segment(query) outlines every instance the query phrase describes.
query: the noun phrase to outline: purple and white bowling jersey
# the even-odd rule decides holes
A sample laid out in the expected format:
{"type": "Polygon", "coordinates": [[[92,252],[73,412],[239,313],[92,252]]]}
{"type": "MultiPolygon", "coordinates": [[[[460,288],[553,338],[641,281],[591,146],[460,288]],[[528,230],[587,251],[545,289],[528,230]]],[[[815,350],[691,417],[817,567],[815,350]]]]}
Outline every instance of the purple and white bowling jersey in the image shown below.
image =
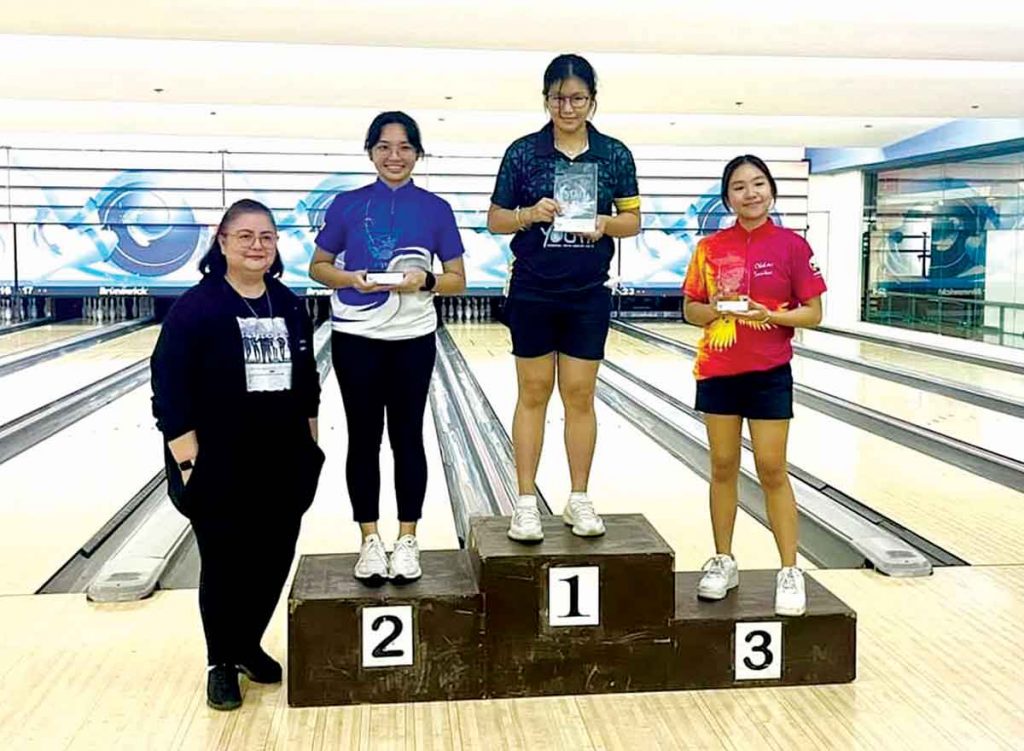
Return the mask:
{"type": "MultiPolygon", "coordinates": [[[[464,249],[451,206],[442,198],[409,182],[395,190],[378,178],[373,184],[337,195],[326,212],[325,223],[315,241],[319,248],[335,256],[334,266],[339,269],[402,272],[415,269],[432,270],[434,255],[444,262],[463,256],[464,249]]],[[[430,292],[401,293],[395,292],[363,293],[353,288],[336,289],[332,297],[332,324],[335,331],[379,339],[396,340],[422,336],[436,330],[436,316],[430,292]]]]}

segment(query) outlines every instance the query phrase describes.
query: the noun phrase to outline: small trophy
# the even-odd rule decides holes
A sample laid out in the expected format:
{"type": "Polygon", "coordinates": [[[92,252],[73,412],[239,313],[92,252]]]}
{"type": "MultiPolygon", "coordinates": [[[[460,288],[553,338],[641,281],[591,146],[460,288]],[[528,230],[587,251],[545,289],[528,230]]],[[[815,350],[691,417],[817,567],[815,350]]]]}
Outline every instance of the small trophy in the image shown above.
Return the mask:
{"type": "Polygon", "coordinates": [[[559,162],[556,166],[554,185],[554,198],[560,206],[561,213],[554,218],[553,230],[563,232],[594,232],[597,225],[598,164],[594,163],[573,163],[559,162]]]}
{"type": "Polygon", "coordinates": [[[749,297],[746,293],[747,287],[747,276],[745,258],[738,256],[726,256],[715,266],[715,281],[718,297],[716,308],[718,312],[746,312],[749,308],[749,297]]]}

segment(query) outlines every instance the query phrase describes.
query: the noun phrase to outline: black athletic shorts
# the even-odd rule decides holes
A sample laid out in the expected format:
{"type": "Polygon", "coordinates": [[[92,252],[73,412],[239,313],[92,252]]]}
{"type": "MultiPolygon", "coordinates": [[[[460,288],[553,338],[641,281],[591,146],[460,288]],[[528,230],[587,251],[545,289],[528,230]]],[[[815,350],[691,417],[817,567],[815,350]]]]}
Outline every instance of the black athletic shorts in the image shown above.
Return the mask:
{"type": "Polygon", "coordinates": [[[558,302],[525,300],[512,295],[505,304],[506,321],[511,333],[514,356],[527,358],[538,357],[554,352],[585,360],[602,360],[609,327],[611,304],[611,290],[602,288],[579,298],[558,302]]]}
{"type": "Polygon", "coordinates": [[[737,415],[750,419],[791,419],[793,415],[793,378],[789,363],[771,370],[751,372],[730,376],[711,377],[697,381],[695,409],[706,414],[737,415]]]}

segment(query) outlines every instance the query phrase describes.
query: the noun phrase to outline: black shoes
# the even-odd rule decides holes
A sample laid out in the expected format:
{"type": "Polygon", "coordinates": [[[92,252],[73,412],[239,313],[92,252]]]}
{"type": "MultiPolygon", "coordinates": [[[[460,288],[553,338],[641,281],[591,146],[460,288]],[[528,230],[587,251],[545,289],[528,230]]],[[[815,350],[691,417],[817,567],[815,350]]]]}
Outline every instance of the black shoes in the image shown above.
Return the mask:
{"type": "Polygon", "coordinates": [[[219,710],[233,710],[241,706],[242,700],[239,678],[239,672],[243,673],[253,682],[267,684],[280,683],[282,679],[282,666],[260,648],[254,654],[237,665],[218,664],[208,668],[207,703],[211,708],[219,710]]]}
{"type": "Polygon", "coordinates": [[[240,662],[237,666],[238,670],[245,674],[250,680],[257,683],[268,684],[280,683],[282,679],[282,666],[260,648],[252,656],[240,662]]]}
{"type": "Polygon", "coordinates": [[[225,664],[220,664],[212,667],[208,670],[207,697],[207,703],[211,708],[219,710],[233,710],[239,707],[242,702],[237,667],[225,664]]]}

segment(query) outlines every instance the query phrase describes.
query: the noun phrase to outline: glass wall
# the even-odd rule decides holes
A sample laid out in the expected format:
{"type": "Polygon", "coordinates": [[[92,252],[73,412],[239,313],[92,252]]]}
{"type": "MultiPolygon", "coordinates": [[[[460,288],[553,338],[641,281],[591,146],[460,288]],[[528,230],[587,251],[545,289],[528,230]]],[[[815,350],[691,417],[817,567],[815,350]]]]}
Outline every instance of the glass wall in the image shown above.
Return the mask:
{"type": "Polygon", "coordinates": [[[1024,348],[1024,151],[1000,156],[877,172],[866,175],[865,226],[863,253],[865,283],[862,316],[864,320],[1024,348]]]}

